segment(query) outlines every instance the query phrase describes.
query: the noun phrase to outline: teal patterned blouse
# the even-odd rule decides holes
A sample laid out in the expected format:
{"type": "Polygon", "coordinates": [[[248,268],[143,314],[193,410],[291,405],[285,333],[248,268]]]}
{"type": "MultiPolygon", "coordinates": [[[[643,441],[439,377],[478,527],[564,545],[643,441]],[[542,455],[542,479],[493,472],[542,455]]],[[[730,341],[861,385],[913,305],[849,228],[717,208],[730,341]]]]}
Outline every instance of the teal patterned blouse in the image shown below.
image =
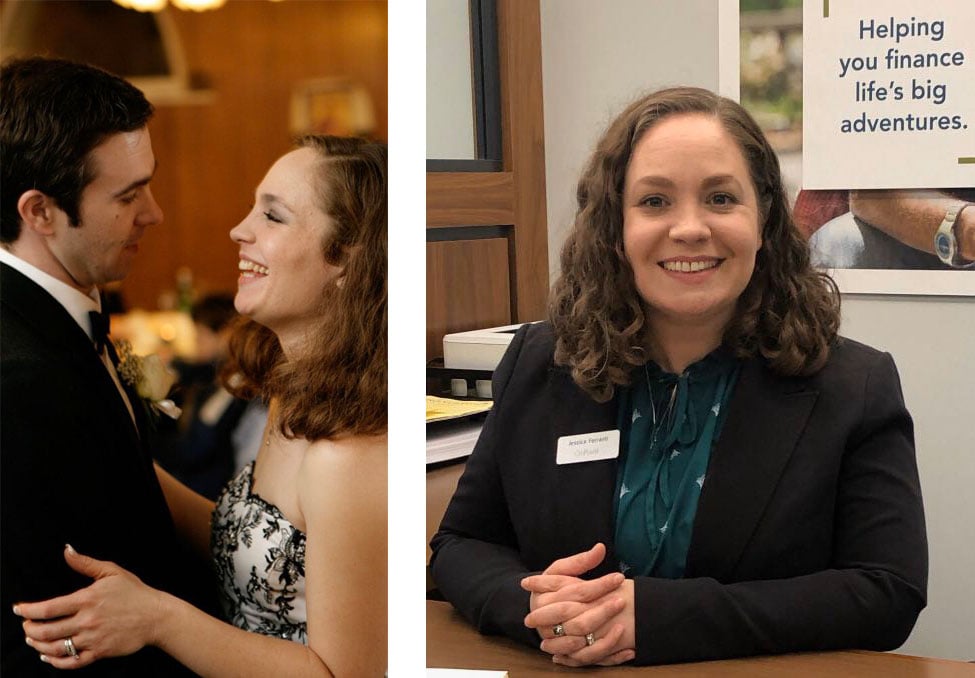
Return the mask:
{"type": "Polygon", "coordinates": [[[637,370],[631,386],[621,394],[619,417],[623,452],[617,480],[615,541],[620,570],[628,576],[649,576],[680,579],[683,575],[699,498],[705,479],[712,446],[717,440],[726,415],[728,402],[741,365],[727,348],[720,347],[678,375],[664,372],[652,361],[637,370]]]}

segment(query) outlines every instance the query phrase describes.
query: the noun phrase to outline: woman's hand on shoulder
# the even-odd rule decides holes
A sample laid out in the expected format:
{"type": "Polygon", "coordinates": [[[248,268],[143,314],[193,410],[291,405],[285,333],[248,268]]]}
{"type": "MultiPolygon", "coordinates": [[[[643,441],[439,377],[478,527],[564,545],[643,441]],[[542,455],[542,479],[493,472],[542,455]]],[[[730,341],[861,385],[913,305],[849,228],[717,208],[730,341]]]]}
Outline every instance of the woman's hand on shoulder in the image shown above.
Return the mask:
{"type": "Polygon", "coordinates": [[[92,585],[68,595],[39,602],[18,604],[13,611],[25,619],[24,628],[27,643],[41,654],[41,660],[61,669],[82,668],[101,658],[129,655],[154,642],[165,594],[145,585],[133,574],[113,563],[83,556],[67,545],[64,554],[65,560],[72,569],[96,580],[92,585]],[[66,641],[69,637],[78,654],[77,658],[70,656],[66,641]]]}

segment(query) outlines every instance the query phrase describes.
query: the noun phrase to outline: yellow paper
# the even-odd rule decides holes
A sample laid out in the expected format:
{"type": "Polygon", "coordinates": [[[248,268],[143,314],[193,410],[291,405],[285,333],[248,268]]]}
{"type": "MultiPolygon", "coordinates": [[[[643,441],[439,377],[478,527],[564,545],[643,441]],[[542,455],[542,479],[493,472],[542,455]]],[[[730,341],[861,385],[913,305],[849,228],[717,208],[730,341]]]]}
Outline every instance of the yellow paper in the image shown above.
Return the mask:
{"type": "Polygon", "coordinates": [[[488,400],[482,401],[464,401],[432,396],[426,396],[426,423],[457,418],[488,411],[494,402],[488,400]]]}

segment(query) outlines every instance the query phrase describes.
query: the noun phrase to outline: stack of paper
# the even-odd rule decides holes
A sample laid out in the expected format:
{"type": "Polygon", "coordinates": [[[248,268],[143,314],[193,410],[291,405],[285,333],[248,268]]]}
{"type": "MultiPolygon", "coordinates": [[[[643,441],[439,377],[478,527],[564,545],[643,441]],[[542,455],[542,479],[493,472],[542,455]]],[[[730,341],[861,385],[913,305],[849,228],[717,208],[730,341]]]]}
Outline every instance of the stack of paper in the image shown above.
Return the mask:
{"type": "Polygon", "coordinates": [[[473,670],[467,669],[457,669],[427,668],[427,678],[508,678],[508,671],[473,670]]]}
{"type": "Polygon", "coordinates": [[[463,457],[470,455],[480,434],[483,421],[479,418],[475,420],[465,419],[440,423],[435,428],[431,427],[427,434],[426,463],[431,464],[463,457]]]}

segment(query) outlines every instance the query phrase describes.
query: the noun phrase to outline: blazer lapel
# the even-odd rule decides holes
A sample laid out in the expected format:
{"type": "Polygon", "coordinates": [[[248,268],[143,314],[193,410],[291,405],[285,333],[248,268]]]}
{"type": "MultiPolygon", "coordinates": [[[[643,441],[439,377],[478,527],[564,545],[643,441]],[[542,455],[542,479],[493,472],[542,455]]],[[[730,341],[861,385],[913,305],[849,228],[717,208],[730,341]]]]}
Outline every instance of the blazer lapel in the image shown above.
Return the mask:
{"type": "Polygon", "coordinates": [[[5,312],[11,312],[21,317],[25,324],[32,326],[34,332],[48,342],[77,350],[82,342],[87,343],[91,354],[95,355],[94,346],[89,338],[68,313],[54,298],[32,280],[15,269],[4,264],[0,264],[3,303],[5,312]]]}
{"type": "MultiPolygon", "coordinates": [[[[144,440],[148,424],[147,413],[142,400],[135,388],[130,385],[122,376],[119,370],[120,359],[116,349],[112,342],[107,342],[106,347],[112,364],[115,368],[120,383],[127,397],[132,408],[132,413],[134,417],[136,433],[140,440],[144,440]]],[[[128,414],[128,408],[126,408],[126,414],[128,414]]],[[[124,401],[121,405],[125,406],[124,401]]]]}
{"type": "Polygon", "coordinates": [[[553,526],[552,543],[559,544],[560,550],[571,544],[565,555],[590,549],[597,542],[603,542],[607,548],[607,557],[591,575],[598,576],[617,570],[617,560],[613,552],[613,541],[615,517],[613,513],[613,495],[615,491],[618,459],[613,459],[562,465],[555,464],[555,445],[559,436],[570,435],[617,429],[618,397],[606,403],[596,403],[572,381],[570,374],[565,369],[553,368],[549,376],[550,392],[553,396],[551,410],[552,465],[555,469],[558,513],[557,524],[553,526]]]}
{"type": "MultiPolygon", "coordinates": [[[[102,400],[120,422],[124,415],[125,429],[131,435],[134,448],[139,449],[139,435],[112,379],[88,336],[61,305],[38,285],[18,271],[4,264],[2,268],[3,303],[5,312],[14,312],[32,327],[35,333],[54,346],[59,346],[78,368],[92,389],[92,397],[102,400]]],[[[132,403],[134,408],[140,404],[136,401],[132,403]]]]}
{"type": "Polygon", "coordinates": [[[721,436],[712,453],[696,516],[693,535],[689,550],[685,576],[690,577],[705,571],[720,581],[730,581],[744,549],[755,529],[806,424],[818,395],[818,391],[804,390],[803,380],[780,378],[771,373],[760,359],[751,359],[744,364],[729,405],[730,409],[721,436]]]}

